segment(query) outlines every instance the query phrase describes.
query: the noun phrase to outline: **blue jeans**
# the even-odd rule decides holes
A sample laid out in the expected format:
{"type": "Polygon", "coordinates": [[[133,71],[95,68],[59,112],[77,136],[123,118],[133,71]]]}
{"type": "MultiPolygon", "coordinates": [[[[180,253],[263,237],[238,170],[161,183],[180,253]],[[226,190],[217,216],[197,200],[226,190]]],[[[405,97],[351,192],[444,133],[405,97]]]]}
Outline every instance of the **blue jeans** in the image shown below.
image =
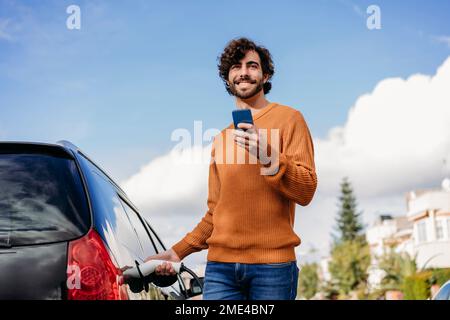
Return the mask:
{"type": "Polygon", "coordinates": [[[203,295],[203,300],[295,300],[297,293],[297,285],[299,269],[295,261],[283,263],[261,264],[227,263],[208,261],[206,266],[204,282],[203,295]]]}

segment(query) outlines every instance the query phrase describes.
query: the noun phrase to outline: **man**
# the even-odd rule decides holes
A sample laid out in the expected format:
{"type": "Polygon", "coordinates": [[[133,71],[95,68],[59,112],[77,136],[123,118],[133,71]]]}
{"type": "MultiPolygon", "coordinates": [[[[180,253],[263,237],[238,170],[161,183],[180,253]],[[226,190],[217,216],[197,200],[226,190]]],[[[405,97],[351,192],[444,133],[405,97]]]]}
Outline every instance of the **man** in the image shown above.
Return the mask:
{"type": "MultiPolygon", "coordinates": [[[[296,203],[306,207],[312,200],[317,184],[314,160],[314,147],[308,127],[301,113],[295,109],[268,101],[265,96],[271,89],[270,81],[274,73],[272,58],[268,50],[245,38],[232,40],[225,48],[220,58],[219,73],[229,94],[234,96],[237,108],[251,110],[254,124],[239,123],[237,130],[231,125],[214,138],[209,171],[208,210],[197,226],[169,250],[148,258],[179,262],[191,253],[209,249],[205,273],[203,299],[255,300],[270,299],[296,299],[298,270],[294,248],[302,242],[293,229],[296,203]],[[256,162],[240,164],[218,161],[217,154],[232,152],[238,148],[256,158],[256,162]],[[263,130],[277,133],[276,138],[268,139],[263,130]],[[232,139],[230,144],[224,137],[230,132],[232,139]],[[276,168],[265,173],[260,169],[276,168]]],[[[173,266],[167,261],[156,269],[157,275],[174,275],[173,266]]]]}

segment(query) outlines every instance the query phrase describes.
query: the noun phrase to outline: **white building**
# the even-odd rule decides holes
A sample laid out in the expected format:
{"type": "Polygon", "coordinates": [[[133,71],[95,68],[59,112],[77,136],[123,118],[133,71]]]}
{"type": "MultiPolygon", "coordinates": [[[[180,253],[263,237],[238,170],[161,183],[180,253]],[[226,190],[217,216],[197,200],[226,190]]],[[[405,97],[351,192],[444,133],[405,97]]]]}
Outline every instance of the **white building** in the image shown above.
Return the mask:
{"type": "Polygon", "coordinates": [[[445,179],[442,184],[442,188],[425,190],[419,190],[408,193],[406,197],[407,207],[407,212],[406,216],[393,217],[389,215],[381,215],[366,232],[366,238],[371,250],[372,263],[368,271],[369,275],[368,281],[371,288],[378,287],[385,273],[377,267],[377,259],[390,247],[399,253],[403,252],[407,253],[412,257],[416,256],[416,261],[418,269],[434,267],[439,268],[450,268],[450,179],[445,179]]]}
{"type": "Polygon", "coordinates": [[[366,239],[370,247],[371,255],[376,258],[382,255],[390,248],[394,248],[398,252],[406,252],[411,255],[413,254],[413,243],[412,239],[413,227],[413,223],[405,216],[401,216],[381,215],[367,231],[366,234],[366,239]]]}
{"type": "Polygon", "coordinates": [[[450,179],[445,179],[442,184],[442,188],[431,190],[416,191],[410,192],[407,196],[407,217],[413,224],[413,230],[414,250],[417,255],[417,264],[418,268],[428,267],[446,268],[450,267],[450,179]]]}
{"type": "Polygon", "coordinates": [[[413,229],[413,223],[405,216],[400,216],[394,217],[390,215],[380,215],[370,228],[369,227],[366,233],[366,239],[369,245],[371,253],[371,265],[368,270],[368,284],[371,289],[377,288],[385,275],[385,272],[378,267],[378,259],[391,248],[398,252],[406,252],[412,257],[414,253],[414,244],[412,239],[413,229]]]}

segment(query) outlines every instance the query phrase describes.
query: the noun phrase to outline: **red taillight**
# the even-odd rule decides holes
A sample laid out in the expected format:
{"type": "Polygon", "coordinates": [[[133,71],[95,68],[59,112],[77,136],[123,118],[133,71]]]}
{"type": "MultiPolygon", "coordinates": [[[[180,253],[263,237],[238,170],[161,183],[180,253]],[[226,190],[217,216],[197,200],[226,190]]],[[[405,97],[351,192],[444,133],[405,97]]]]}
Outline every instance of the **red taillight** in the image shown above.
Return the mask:
{"type": "Polygon", "coordinates": [[[91,229],[86,236],[69,243],[68,254],[68,270],[67,268],[68,279],[67,283],[68,289],[68,300],[117,300],[128,299],[126,291],[121,290],[121,271],[114,266],[108,253],[100,237],[95,231],[91,229]]]}

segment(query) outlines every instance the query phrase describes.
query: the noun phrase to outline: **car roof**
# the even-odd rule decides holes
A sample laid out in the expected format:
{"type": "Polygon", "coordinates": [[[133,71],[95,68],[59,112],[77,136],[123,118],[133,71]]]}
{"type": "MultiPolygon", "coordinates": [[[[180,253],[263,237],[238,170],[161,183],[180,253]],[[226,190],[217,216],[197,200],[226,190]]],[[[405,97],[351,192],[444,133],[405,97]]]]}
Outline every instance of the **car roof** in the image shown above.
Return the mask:
{"type": "Polygon", "coordinates": [[[68,157],[73,158],[73,153],[70,152],[70,148],[64,145],[60,144],[43,143],[39,142],[17,141],[0,141],[0,152],[9,152],[13,153],[16,152],[20,153],[33,152],[39,153],[39,152],[68,157]]]}

